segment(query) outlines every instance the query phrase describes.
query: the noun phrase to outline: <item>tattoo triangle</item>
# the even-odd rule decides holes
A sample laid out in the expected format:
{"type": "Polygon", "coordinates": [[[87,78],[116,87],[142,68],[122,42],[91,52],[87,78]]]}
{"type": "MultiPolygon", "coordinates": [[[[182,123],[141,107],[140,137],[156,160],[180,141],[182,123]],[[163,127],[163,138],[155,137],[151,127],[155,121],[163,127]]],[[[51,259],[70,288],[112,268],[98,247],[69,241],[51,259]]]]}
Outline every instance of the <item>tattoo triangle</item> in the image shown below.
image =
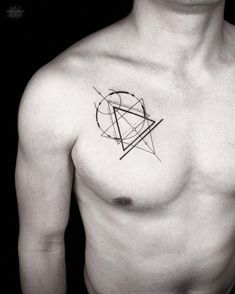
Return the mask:
{"type": "MultiPolygon", "coordinates": [[[[145,136],[152,131],[152,127],[155,123],[155,121],[147,118],[138,114],[120,108],[114,107],[114,113],[115,117],[121,144],[122,146],[123,151],[125,151],[140,139],[140,143],[142,138],[144,136],[145,136]],[[149,122],[145,124],[146,126],[139,131],[134,125],[134,123],[137,118],[139,119],[140,116],[143,120],[143,122],[147,121],[149,122]],[[132,133],[136,134],[131,138],[133,139],[129,140],[125,139],[123,134],[126,131],[124,127],[126,125],[130,128],[132,128],[131,133],[132,133]]],[[[155,152],[149,147],[148,150],[149,151],[153,153],[155,152]]],[[[148,145],[150,144],[144,143],[148,145]]]]}

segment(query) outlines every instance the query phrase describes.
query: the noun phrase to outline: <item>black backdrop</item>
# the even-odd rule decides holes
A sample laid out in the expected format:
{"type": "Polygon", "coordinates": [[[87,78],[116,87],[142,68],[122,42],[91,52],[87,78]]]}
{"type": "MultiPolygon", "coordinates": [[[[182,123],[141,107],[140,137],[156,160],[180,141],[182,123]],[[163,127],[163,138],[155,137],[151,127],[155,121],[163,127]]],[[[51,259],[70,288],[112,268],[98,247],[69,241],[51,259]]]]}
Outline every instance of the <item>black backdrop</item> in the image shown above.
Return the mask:
{"type": "MultiPolygon", "coordinates": [[[[15,194],[14,179],[14,173],[17,144],[17,114],[20,98],[27,82],[36,70],[49,61],[62,51],[81,38],[114,22],[126,15],[132,8],[132,0],[76,0],[68,0],[63,3],[54,0],[48,1],[22,1],[13,0],[1,2],[1,25],[3,29],[1,41],[2,56],[1,99],[1,134],[3,151],[1,153],[4,165],[2,165],[3,178],[1,198],[1,255],[0,266],[3,271],[0,277],[0,294],[20,294],[17,252],[18,224],[17,206],[15,194]],[[17,9],[18,13],[14,14],[17,9]]],[[[79,212],[73,194],[72,198],[70,219],[66,234],[66,251],[68,294],[83,293],[83,279],[82,275],[84,260],[84,231],[79,212]]],[[[235,0],[227,0],[225,18],[235,25],[235,0]]]]}

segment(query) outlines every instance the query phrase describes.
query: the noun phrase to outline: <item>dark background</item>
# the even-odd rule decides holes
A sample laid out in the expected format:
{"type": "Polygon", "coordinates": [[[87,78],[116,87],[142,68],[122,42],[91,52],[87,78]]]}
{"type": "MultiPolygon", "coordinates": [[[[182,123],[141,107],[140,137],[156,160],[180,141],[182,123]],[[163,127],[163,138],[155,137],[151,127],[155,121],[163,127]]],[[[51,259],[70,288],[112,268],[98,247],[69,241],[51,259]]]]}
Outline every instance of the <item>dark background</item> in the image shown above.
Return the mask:
{"type": "MultiPolygon", "coordinates": [[[[65,49],[80,39],[118,20],[129,13],[132,6],[132,0],[120,0],[76,1],[68,0],[63,3],[56,1],[20,1],[18,0],[1,2],[1,28],[3,28],[1,43],[2,52],[1,57],[1,69],[2,73],[1,82],[1,134],[3,150],[1,154],[4,164],[2,168],[3,176],[1,199],[1,256],[0,265],[2,272],[0,279],[0,294],[20,294],[17,251],[18,225],[18,218],[14,182],[14,173],[17,145],[17,113],[21,95],[28,81],[35,71],[48,62],[65,49]],[[14,6],[23,10],[21,18],[10,17],[7,11],[14,6]]],[[[82,275],[84,260],[84,231],[78,209],[73,194],[72,196],[70,221],[66,233],[66,251],[68,294],[83,293],[83,279],[82,275]]],[[[227,0],[225,15],[225,19],[235,25],[235,0],[227,0]]]]}

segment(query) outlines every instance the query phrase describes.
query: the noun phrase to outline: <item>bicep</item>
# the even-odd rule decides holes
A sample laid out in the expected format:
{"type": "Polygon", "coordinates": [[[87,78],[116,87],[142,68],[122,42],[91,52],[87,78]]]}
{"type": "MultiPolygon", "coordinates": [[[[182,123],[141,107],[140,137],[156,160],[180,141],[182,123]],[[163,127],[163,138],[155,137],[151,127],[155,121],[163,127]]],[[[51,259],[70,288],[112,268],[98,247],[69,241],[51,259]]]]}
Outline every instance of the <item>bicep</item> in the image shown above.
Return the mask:
{"type": "Polygon", "coordinates": [[[37,157],[33,159],[25,156],[21,146],[19,146],[18,151],[16,171],[16,183],[18,206],[20,222],[20,232],[28,239],[35,236],[41,237],[48,236],[61,238],[68,222],[69,213],[70,195],[71,190],[73,169],[69,157],[64,154],[58,154],[37,157]]]}

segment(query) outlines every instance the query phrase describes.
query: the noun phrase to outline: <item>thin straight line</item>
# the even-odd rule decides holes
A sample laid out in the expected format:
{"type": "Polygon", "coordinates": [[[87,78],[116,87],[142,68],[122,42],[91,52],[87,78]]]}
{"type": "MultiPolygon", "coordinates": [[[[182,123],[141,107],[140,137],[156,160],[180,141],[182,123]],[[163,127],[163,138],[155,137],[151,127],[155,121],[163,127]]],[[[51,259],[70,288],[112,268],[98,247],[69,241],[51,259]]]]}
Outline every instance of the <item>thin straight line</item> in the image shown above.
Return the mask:
{"type": "Polygon", "coordinates": [[[162,162],[158,156],[157,157],[156,153],[151,153],[154,154],[159,161],[160,162],[162,162]]]}
{"type": "Polygon", "coordinates": [[[120,157],[120,160],[124,158],[138,143],[142,140],[151,132],[164,120],[162,118],[153,128],[149,130],[150,131],[143,136],[145,137],[143,137],[138,141],[137,141],[135,145],[131,146],[133,147],[129,149],[124,155],[120,157]]]}
{"type": "Polygon", "coordinates": [[[106,100],[105,97],[100,93],[102,92],[99,92],[94,86],[93,88],[100,96],[106,100]]]}
{"type": "MultiPolygon", "coordinates": [[[[100,93],[102,92],[100,92],[94,87],[92,88],[103,98],[100,102],[99,104],[101,104],[104,99],[108,104],[109,102],[109,100],[108,102],[107,97],[110,95],[104,96],[100,93]]],[[[96,106],[96,108],[97,108],[97,107],[96,106]]]]}
{"type": "MultiPolygon", "coordinates": [[[[150,132],[150,137],[153,149],[154,155],[155,153],[155,149],[152,137],[152,134],[150,132]]],[[[147,123],[148,125],[148,122],[147,123]]],[[[149,146],[149,148],[150,148],[150,147],[149,146]]]]}
{"type": "Polygon", "coordinates": [[[115,122],[114,123],[112,115],[111,111],[110,104],[108,103],[109,112],[110,116],[111,123],[113,124],[114,134],[116,138],[117,136],[116,129],[115,128],[115,124],[114,126],[115,122]]]}
{"type": "Polygon", "coordinates": [[[117,118],[116,111],[114,111],[114,113],[116,120],[116,125],[117,125],[120,138],[123,150],[124,152],[125,148],[126,147],[124,147],[121,133],[119,126],[119,124],[117,122],[117,118]]]}

